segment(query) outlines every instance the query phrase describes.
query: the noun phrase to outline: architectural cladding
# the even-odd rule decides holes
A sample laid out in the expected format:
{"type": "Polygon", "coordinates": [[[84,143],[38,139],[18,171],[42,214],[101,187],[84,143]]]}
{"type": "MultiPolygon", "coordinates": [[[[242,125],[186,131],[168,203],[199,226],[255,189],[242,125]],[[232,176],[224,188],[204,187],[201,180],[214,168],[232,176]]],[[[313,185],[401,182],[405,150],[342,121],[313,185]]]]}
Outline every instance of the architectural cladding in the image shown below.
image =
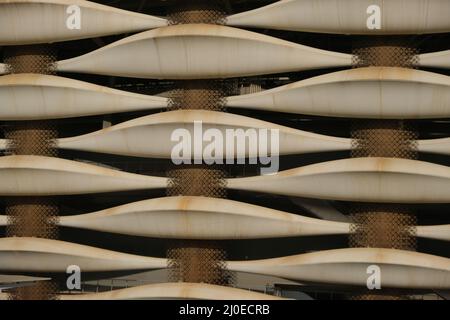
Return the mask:
{"type": "Polygon", "coordinates": [[[354,0],[328,1],[306,0],[154,0],[150,1],[0,0],[0,119],[2,126],[0,168],[0,286],[2,299],[152,299],[157,298],[218,299],[447,299],[450,291],[450,206],[450,0],[354,0]],[[227,149],[231,141],[214,141],[232,131],[248,133],[247,147],[227,149]],[[183,159],[175,158],[183,136],[183,159]],[[204,157],[210,145],[220,146],[204,157]],[[270,153],[260,152],[270,144],[270,153]]]}

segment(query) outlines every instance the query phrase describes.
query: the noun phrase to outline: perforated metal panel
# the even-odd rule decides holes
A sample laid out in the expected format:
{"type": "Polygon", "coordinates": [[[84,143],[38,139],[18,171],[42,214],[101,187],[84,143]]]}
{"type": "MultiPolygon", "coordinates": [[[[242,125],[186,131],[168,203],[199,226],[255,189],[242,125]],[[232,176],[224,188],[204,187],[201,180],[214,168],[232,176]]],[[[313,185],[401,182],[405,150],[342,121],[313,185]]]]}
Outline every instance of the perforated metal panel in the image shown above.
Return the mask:
{"type": "Polygon", "coordinates": [[[227,194],[226,189],[226,176],[224,171],[218,168],[214,169],[205,165],[193,165],[189,166],[185,165],[186,166],[179,166],[169,171],[168,172],[169,182],[167,192],[167,196],[177,196],[181,195],[188,196],[202,196],[216,198],[226,198],[227,194]]]}
{"type": "Polygon", "coordinates": [[[354,120],[352,124],[351,138],[352,138],[352,158],[365,157],[383,157],[396,158],[417,159],[418,155],[418,146],[417,142],[418,136],[417,132],[408,124],[404,121],[390,120],[354,120]]]}
{"type": "Polygon", "coordinates": [[[53,239],[58,239],[58,233],[57,223],[58,219],[58,207],[54,200],[50,198],[38,197],[17,197],[15,198],[10,198],[6,200],[6,213],[8,216],[7,236],[10,237],[16,236],[21,237],[35,237],[53,239]]]}
{"type": "Polygon", "coordinates": [[[351,228],[350,243],[350,247],[394,248],[392,249],[412,250],[416,250],[416,240],[415,233],[417,221],[413,211],[407,206],[402,205],[384,204],[353,204],[351,209],[350,216],[352,223],[351,228]]]}
{"type": "Polygon", "coordinates": [[[224,2],[221,0],[192,0],[186,1],[182,0],[175,3],[173,6],[169,7],[168,18],[170,25],[181,24],[199,23],[216,24],[225,24],[227,13],[225,9],[224,2]]]}
{"type": "Polygon", "coordinates": [[[57,293],[59,292],[58,283],[54,281],[40,281],[35,284],[29,286],[13,288],[8,291],[8,299],[11,300],[58,300],[58,296],[57,293]]]}
{"type": "Polygon", "coordinates": [[[354,42],[352,63],[354,67],[362,67],[377,66],[392,67],[415,68],[419,65],[419,50],[413,46],[413,42],[404,39],[368,38],[367,39],[354,42]]]}
{"type": "Polygon", "coordinates": [[[192,110],[196,109],[216,111],[226,111],[226,97],[234,94],[238,91],[237,82],[230,80],[191,80],[189,81],[177,81],[174,89],[169,92],[170,100],[168,110],[177,110],[181,109],[192,110]]]}
{"type": "Polygon", "coordinates": [[[56,51],[49,45],[26,45],[22,46],[5,47],[4,52],[4,62],[6,66],[7,73],[15,74],[22,73],[51,74],[56,74],[56,70],[55,63],[57,59],[56,51]]]}
{"type": "MultiPolygon", "coordinates": [[[[8,219],[8,225],[6,231],[7,237],[35,237],[53,239],[58,239],[58,230],[57,223],[59,208],[55,200],[51,198],[41,197],[16,197],[7,199],[5,209],[8,219]]],[[[57,157],[56,141],[58,134],[56,127],[52,121],[41,120],[43,121],[13,121],[4,126],[4,131],[7,142],[6,153],[12,155],[33,155],[53,157],[57,157]]],[[[14,74],[23,73],[56,74],[55,63],[57,59],[56,54],[52,47],[48,45],[29,45],[21,46],[5,47],[4,60],[8,73],[14,74]]],[[[16,300],[47,300],[56,299],[58,291],[58,284],[54,281],[44,281],[34,285],[16,288],[9,295],[9,299],[16,300]]]]}
{"type": "Polygon", "coordinates": [[[227,258],[226,251],[214,242],[210,241],[177,241],[172,243],[172,247],[168,249],[167,253],[169,273],[169,281],[174,282],[206,283],[226,286],[231,285],[235,282],[234,274],[226,269],[226,262],[227,258]]]}
{"type": "Polygon", "coordinates": [[[51,156],[56,157],[58,153],[56,146],[56,140],[58,137],[58,132],[54,124],[50,121],[29,121],[27,122],[13,122],[5,126],[5,136],[7,139],[7,153],[17,155],[30,155],[51,156]]]}

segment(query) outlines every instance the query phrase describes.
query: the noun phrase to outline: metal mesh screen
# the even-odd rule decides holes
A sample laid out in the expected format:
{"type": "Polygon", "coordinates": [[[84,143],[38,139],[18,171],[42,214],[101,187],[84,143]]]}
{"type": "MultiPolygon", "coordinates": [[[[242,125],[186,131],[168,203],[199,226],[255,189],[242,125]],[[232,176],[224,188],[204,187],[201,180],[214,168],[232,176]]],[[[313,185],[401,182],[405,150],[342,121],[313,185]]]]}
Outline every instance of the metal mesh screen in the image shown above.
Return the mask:
{"type": "MultiPolygon", "coordinates": [[[[415,250],[416,246],[415,227],[417,223],[413,210],[407,206],[391,204],[369,204],[355,203],[350,205],[351,228],[353,232],[349,238],[349,246],[355,247],[391,248],[409,250],[415,250]]],[[[399,120],[354,120],[352,127],[352,150],[351,154],[353,158],[362,157],[381,157],[414,159],[418,158],[417,143],[418,134],[409,124],[399,120]]]]}
{"type": "Polygon", "coordinates": [[[181,195],[188,196],[202,196],[216,198],[226,198],[227,194],[226,189],[226,175],[224,171],[218,168],[211,167],[204,165],[194,165],[190,166],[178,166],[167,173],[169,180],[167,191],[167,196],[177,196],[181,195]]]}
{"type": "Polygon", "coordinates": [[[169,273],[169,281],[174,282],[206,283],[226,286],[234,284],[235,280],[234,273],[227,270],[226,262],[227,258],[226,251],[213,242],[209,241],[177,241],[168,249],[167,253],[169,273]]]}
{"type": "Polygon", "coordinates": [[[4,52],[4,61],[7,73],[15,74],[20,73],[54,74],[56,74],[56,70],[55,63],[57,59],[56,53],[51,46],[45,45],[26,45],[22,46],[15,46],[5,47],[4,52]]]}
{"type": "Polygon", "coordinates": [[[389,204],[352,204],[350,211],[350,217],[352,222],[351,229],[352,232],[349,237],[349,243],[350,247],[389,248],[407,250],[415,250],[416,246],[416,238],[415,233],[417,221],[413,211],[408,206],[389,204]]]}
{"type": "MultiPolygon", "coordinates": [[[[42,197],[17,197],[6,199],[5,211],[8,216],[8,222],[6,233],[8,237],[36,237],[54,239],[58,238],[57,222],[59,209],[55,201],[50,198],[42,197]]],[[[42,120],[38,121],[15,121],[5,124],[5,137],[7,141],[7,154],[24,155],[57,156],[57,151],[55,143],[58,133],[55,126],[49,121],[42,120]]],[[[6,47],[4,51],[4,60],[8,73],[14,74],[23,73],[56,74],[55,63],[57,59],[56,53],[50,45],[30,45],[28,46],[18,46],[6,47]]],[[[9,299],[16,300],[43,300],[56,299],[58,288],[57,282],[52,281],[39,282],[32,286],[21,287],[13,289],[9,295],[9,299]]]]}
{"type": "Polygon", "coordinates": [[[40,281],[35,284],[30,286],[20,287],[15,288],[8,291],[8,299],[11,300],[58,300],[58,296],[57,293],[59,292],[58,283],[54,281],[40,281]]]}
{"type": "Polygon", "coordinates": [[[58,239],[58,233],[57,222],[59,209],[56,203],[51,198],[39,197],[19,197],[15,198],[10,198],[6,200],[6,213],[8,217],[8,224],[6,230],[7,237],[12,237],[16,236],[21,237],[34,237],[54,239],[58,239]]]}
{"type": "MultiPolygon", "coordinates": [[[[392,248],[406,250],[416,250],[416,238],[415,234],[417,219],[412,208],[404,205],[386,204],[373,204],[355,203],[350,205],[351,233],[349,237],[349,247],[392,248]]],[[[354,158],[363,157],[379,157],[417,159],[418,154],[417,142],[418,134],[410,124],[400,120],[355,120],[352,124],[351,136],[352,140],[352,151],[350,155],[354,158]]],[[[413,45],[411,41],[404,41],[399,38],[373,38],[356,44],[353,50],[353,67],[385,66],[390,67],[417,68],[419,60],[418,56],[419,52],[413,45]]],[[[351,300],[402,300],[406,298],[400,294],[382,289],[375,293],[369,292],[350,296],[351,300]]]]}
{"type": "Polygon", "coordinates": [[[26,155],[57,156],[56,140],[58,137],[58,132],[53,124],[48,121],[30,121],[26,122],[16,122],[8,124],[5,128],[5,136],[7,140],[7,151],[9,154],[22,155],[26,155]]]}
{"type": "Polygon", "coordinates": [[[418,155],[418,143],[417,145],[418,134],[411,126],[403,121],[395,120],[353,120],[351,135],[352,139],[352,157],[385,157],[398,158],[417,159],[418,155]]]}
{"type": "Polygon", "coordinates": [[[237,92],[238,88],[237,84],[233,81],[228,80],[191,80],[189,81],[180,81],[176,82],[176,88],[170,92],[170,97],[169,110],[188,109],[194,110],[195,109],[218,111],[226,111],[226,97],[237,92]]]}
{"type": "MultiPolygon", "coordinates": [[[[207,283],[221,285],[231,285],[233,281],[233,274],[226,270],[226,251],[220,247],[219,243],[212,241],[187,241],[182,240],[171,243],[172,245],[167,252],[169,276],[169,281],[176,282],[180,282],[207,283]]],[[[167,196],[174,196],[183,195],[186,196],[201,196],[217,198],[226,198],[226,183],[224,171],[217,168],[212,168],[205,165],[187,165],[185,166],[180,166],[168,171],[169,182],[167,190],[167,196]]]]}
{"type": "Polygon", "coordinates": [[[380,66],[393,67],[414,68],[418,67],[419,61],[419,50],[414,46],[414,42],[409,39],[393,38],[376,38],[366,39],[362,41],[355,41],[353,49],[353,57],[352,61],[353,67],[358,67],[380,66]]]}
{"type": "Polygon", "coordinates": [[[224,2],[221,0],[180,0],[168,9],[168,20],[171,25],[180,24],[192,24],[196,23],[217,24],[225,24],[227,13],[225,9],[224,2]]]}
{"type": "MultiPolygon", "coordinates": [[[[222,285],[230,285],[231,274],[226,270],[226,252],[216,242],[206,241],[178,241],[168,250],[167,255],[169,262],[169,281],[200,282],[222,285]]],[[[238,92],[237,82],[230,80],[186,80],[175,82],[175,88],[169,93],[170,101],[168,110],[198,110],[225,111],[226,97],[238,92]]],[[[174,167],[167,171],[169,182],[167,190],[167,196],[201,196],[219,198],[227,197],[225,175],[224,171],[215,166],[199,165],[185,165],[174,167]]],[[[224,24],[227,16],[224,1],[220,0],[192,0],[188,1],[176,1],[174,5],[169,7],[167,16],[171,25],[199,23],[214,24],[224,24]]]]}

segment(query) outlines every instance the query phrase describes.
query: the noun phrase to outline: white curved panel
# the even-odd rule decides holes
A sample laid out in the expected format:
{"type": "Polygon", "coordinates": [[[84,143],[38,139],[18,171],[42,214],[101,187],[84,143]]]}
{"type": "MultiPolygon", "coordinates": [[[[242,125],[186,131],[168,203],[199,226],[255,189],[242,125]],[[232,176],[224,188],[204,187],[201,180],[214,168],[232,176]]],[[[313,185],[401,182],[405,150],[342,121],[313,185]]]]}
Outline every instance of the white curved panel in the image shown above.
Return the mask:
{"type": "Polygon", "coordinates": [[[7,147],[7,140],[5,139],[0,139],[0,150],[5,150],[7,147]]]}
{"type": "Polygon", "coordinates": [[[201,283],[161,283],[159,284],[152,284],[117,290],[99,293],[71,295],[63,295],[59,296],[60,300],[125,300],[170,299],[223,300],[286,300],[282,298],[241,289],[201,283]]]}
{"type": "MultiPolygon", "coordinates": [[[[279,154],[286,154],[349,150],[352,142],[348,139],[339,138],[316,134],[294,129],[247,117],[219,112],[199,110],[179,110],[146,116],[113,126],[93,133],[71,138],[58,139],[59,148],[109,153],[122,155],[146,157],[171,158],[174,147],[180,144],[179,140],[172,141],[172,134],[181,128],[187,130],[192,140],[196,134],[195,122],[202,121],[202,134],[209,129],[219,130],[224,140],[223,149],[217,150],[223,159],[226,155],[226,150],[234,150],[235,141],[234,137],[227,138],[226,130],[235,130],[240,129],[244,130],[253,129],[256,134],[258,129],[279,130],[279,154]],[[147,142],[150,135],[159,143],[152,144],[147,142]]],[[[236,151],[234,157],[258,157],[258,150],[252,150],[247,142],[245,149],[236,151]]],[[[203,147],[203,151],[212,141],[199,141],[195,140],[190,149],[193,158],[196,143],[203,147]]],[[[270,133],[265,135],[270,144],[270,133]]]]}
{"type": "Polygon", "coordinates": [[[382,287],[437,289],[450,289],[450,259],[416,252],[391,249],[360,248],[343,249],[322,251],[279,258],[261,260],[228,262],[228,268],[234,271],[247,272],[275,276],[305,282],[331,284],[354,285],[367,287],[367,268],[371,265],[376,265],[380,267],[382,276],[381,283],[382,287]]]}
{"type": "Polygon", "coordinates": [[[34,195],[38,196],[51,195],[66,195],[135,190],[139,190],[159,188],[165,188],[167,183],[167,178],[145,176],[123,172],[111,169],[74,161],[40,156],[5,156],[0,158],[0,172],[2,179],[0,179],[0,195],[7,196],[17,196],[34,195]]]}
{"type": "Polygon", "coordinates": [[[0,75],[5,74],[6,72],[6,65],[1,63],[0,64],[0,75]]]}
{"type": "Polygon", "coordinates": [[[450,68],[450,49],[445,51],[436,52],[432,53],[428,53],[419,55],[419,63],[421,67],[442,68],[450,68]]]}
{"type": "Polygon", "coordinates": [[[417,237],[432,239],[448,241],[450,241],[450,224],[446,224],[448,225],[425,226],[418,226],[416,232],[417,237]]]}
{"type": "Polygon", "coordinates": [[[446,155],[450,155],[450,138],[442,138],[438,139],[418,140],[418,149],[420,152],[429,153],[442,154],[446,155]]]}
{"type": "Polygon", "coordinates": [[[16,237],[12,238],[0,238],[0,270],[11,272],[43,272],[47,273],[56,272],[66,272],[67,267],[71,265],[78,265],[83,272],[101,272],[154,269],[166,268],[167,264],[166,259],[140,256],[136,255],[121,253],[103,249],[61,241],[38,238],[16,237]]]}
{"type": "Polygon", "coordinates": [[[450,203],[450,167],[414,160],[387,158],[354,158],[320,163],[289,170],[272,175],[243,178],[228,179],[228,187],[232,189],[243,190],[321,199],[364,202],[397,203],[450,203]]]}
{"type": "Polygon", "coordinates": [[[450,32],[450,26],[450,2],[446,0],[342,0],[331,1],[327,0],[282,0],[261,8],[233,15],[228,17],[226,24],[233,26],[265,28],[298,31],[326,33],[353,34],[416,34],[450,32]],[[367,22],[369,16],[366,12],[371,5],[378,5],[381,9],[381,29],[368,29],[367,22]]]}
{"type": "Polygon", "coordinates": [[[397,119],[450,117],[450,77],[434,73],[410,69],[387,67],[367,67],[330,73],[272,89],[256,93],[231,97],[227,97],[227,106],[263,110],[323,116],[361,118],[388,118],[397,119]]]}
{"type": "Polygon", "coordinates": [[[167,197],[142,201],[83,215],[60,217],[59,226],[72,227],[140,236],[185,239],[248,239],[338,234],[349,234],[349,224],[322,220],[310,218],[231,200],[200,197],[167,197]]]}
{"type": "MultiPolygon", "coordinates": [[[[85,137],[89,137],[91,134],[70,138],[62,138],[57,141],[59,147],[63,149],[74,149],[95,151],[100,152],[105,149],[103,152],[122,154],[127,154],[135,156],[143,155],[141,156],[163,157],[167,157],[168,149],[162,146],[149,146],[150,151],[135,151],[130,154],[130,147],[120,146],[101,147],[97,146],[95,147],[87,141],[83,141],[85,137]],[[158,147],[162,150],[156,151],[158,147]],[[123,150],[125,147],[127,151],[123,150]]],[[[314,141],[312,137],[317,136],[318,145],[314,146],[306,144],[300,148],[289,148],[283,142],[279,154],[295,153],[320,152],[344,150],[348,150],[348,140],[343,138],[339,138],[307,133],[305,141],[314,141]],[[325,141],[327,137],[330,141],[325,141]],[[322,136],[324,139],[320,139],[322,136]]],[[[450,138],[443,138],[439,139],[434,139],[418,140],[418,151],[424,153],[432,153],[450,155],[450,138]]],[[[7,146],[7,140],[0,138],[0,150],[5,150],[7,146]]],[[[283,136],[281,140],[285,141],[290,140],[283,136]]],[[[98,144],[106,144],[105,139],[98,144]]],[[[99,136],[104,131],[102,130],[98,132],[99,136]]],[[[123,137],[128,142],[130,138],[123,137]]],[[[302,143],[298,140],[299,147],[302,143]]],[[[99,137],[94,138],[101,140],[99,137]]],[[[299,130],[297,132],[303,132],[299,130]]]]}
{"type": "MultiPolygon", "coordinates": [[[[172,198],[168,197],[157,199],[147,200],[100,211],[89,214],[74,216],[64,216],[59,218],[58,226],[71,227],[139,236],[186,239],[253,239],[262,238],[341,234],[347,234],[351,232],[349,223],[323,220],[305,217],[261,207],[229,200],[188,197],[180,197],[172,198]],[[230,206],[225,209],[219,205],[230,206]],[[202,209],[205,204],[209,206],[202,209]]],[[[450,225],[433,225],[431,226],[417,226],[412,235],[422,238],[450,241],[450,225]]],[[[6,215],[0,215],[0,226],[4,227],[8,224],[6,215]]]]}
{"type": "Polygon", "coordinates": [[[218,25],[192,24],[166,27],[144,32],[124,39],[82,56],[58,62],[57,69],[64,72],[77,72],[143,78],[180,79],[191,79],[222,78],[296,71],[321,68],[351,66],[351,55],[321,50],[309,47],[248,31],[218,25]]]}
{"type": "Polygon", "coordinates": [[[32,74],[17,74],[0,77],[0,99],[6,107],[0,109],[0,120],[21,120],[42,119],[65,118],[122,112],[165,108],[168,104],[167,98],[132,93],[113,89],[84,82],[56,76],[32,74]]]}
{"type": "Polygon", "coordinates": [[[78,0],[0,0],[0,45],[18,45],[40,43],[47,43],[103,36],[131,32],[135,32],[158,27],[166,26],[168,23],[166,19],[122,10],[88,1],[78,0]],[[67,22],[75,11],[71,10],[67,14],[69,7],[76,5],[80,10],[80,28],[74,29],[67,28],[67,22]]]}

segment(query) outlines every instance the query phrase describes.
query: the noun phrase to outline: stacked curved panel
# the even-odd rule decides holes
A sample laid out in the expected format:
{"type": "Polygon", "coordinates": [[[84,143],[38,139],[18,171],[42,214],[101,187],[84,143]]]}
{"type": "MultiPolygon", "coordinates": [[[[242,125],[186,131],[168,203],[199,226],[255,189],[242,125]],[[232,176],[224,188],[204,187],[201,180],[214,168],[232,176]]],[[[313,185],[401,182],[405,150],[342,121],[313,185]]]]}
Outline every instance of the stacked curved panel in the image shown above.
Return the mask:
{"type": "MultiPolygon", "coordinates": [[[[449,34],[450,2],[443,0],[409,0],[406,8],[403,1],[359,0],[320,1],[314,0],[283,0],[226,16],[219,9],[215,21],[201,16],[201,12],[211,10],[211,1],[195,1],[194,15],[181,16],[178,1],[138,13],[138,8],[119,0],[117,5],[126,10],[87,1],[45,0],[0,1],[0,43],[5,49],[5,59],[0,65],[0,118],[7,130],[0,142],[0,196],[9,205],[0,216],[0,227],[29,223],[31,218],[25,213],[29,199],[57,199],[64,210],[50,222],[60,229],[60,239],[47,239],[33,235],[11,233],[0,239],[0,272],[23,276],[46,276],[57,279],[71,266],[77,266],[90,279],[98,279],[118,271],[132,280],[135,273],[162,270],[170,275],[158,277],[157,282],[109,292],[74,295],[53,295],[58,299],[273,299],[277,297],[229,287],[235,274],[254,274],[261,278],[261,288],[267,275],[283,281],[321,286],[353,295],[367,290],[368,267],[375,265],[381,267],[383,288],[427,292],[450,289],[450,259],[432,246],[450,241],[448,216],[424,225],[399,226],[407,239],[425,239],[432,244],[417,253],[388,242],[381,246],[369,239],[362,245],[347,247],[346,240],[365,232],[392,233],[390,222],[376,217],[376,227],[361,226],[346,209],[371,203],[377,216],[384,207],[421,205],[447,207],[450,202],[450,138],[421,129],[421,136],[392,142],[405,122],[435,124],[434,120],[450,118],[450,79],[444,70],[450,68],[449,50],[411,56],[413,69],[371,56],[373,47],[393,46],[382,35],[449,34]],[[60,137],[42,138],[60,157],[24,151],[19,132],[36,130],[36,123],[51,123],[57,126],[60,137]],[[20,52],[42,46],[60,49],[58,61],[53,61],[46,72],[15,72],[27,63],[20,52]],[[264,176],[261,163],[251,161],[261,156],[260,136],[251,133],[277,131],[276,139],[266,143],[279,150],[268,156],[279,157],[280,170],[264,176]],[[323,220],[300,205],[304,199],[322,200],[340,209],[348,222],[323,220]],[[234,141],[226,140],[213,152],[206,153],[214,137],[227,137],[227,131],[242,131],[249,144],[237,149],[234,141]],[[357,39],[351,35],[361,35],[370,43],[367,56],[341,48],[357,39]],[[398,156],[380,149],[395,142],[418,157],[398,156]],[[239,244],[250,240],[260,249],[269,238],[276,249],[266,248],[257,256],[239,244]],[[368,28],[368,15],[376,14],[381,7],[381,28],[368,28]],[[174,241],[166,255],[155,249],[158,239],[174,241]],[[329,34],[340,34],[329,46],[320,42],[329,34]],[[233,240],[234,247],[223,249],[217,240],[233,240]],[[181,145],[179,132],[195,140],[181,145]],[[282,239],[295,251],[278,250],[282,239]],[[348,123],[368,123],[361,129],[350,129],[348,123]],[[115,237],[131,241],[126,251],[115,237]],[[400,127],[377,126],[383,119],[400,127]],[[315,41],[302,44],[306,31],[315,41]],[[206,139],[201,134],[208,129],[215,134],[206,139]],[[327,239],[341,239],[336,246],[327,239]],[[205,253],[215,257],[203,260],[205,253]]],[[[242,8],[231,0],[231,6],[242,8]]]]}
{"type": "Polygon", "coordinates": [[[448,32],[450,28],[450,24],[447,18],[450,13],[450,4],[444,0],[412,0],[408,2],[406,8],[404,0],[392,0],[387,2],[380,0],[351,0],[329,1],[301,0],[281,0],[267,6],[229,16],[226,23],[231,26],[262,28],[308,32],[339,34],[381,35],[416,34],[426,34],[448,32]],[[383,13],[381,21],[382,28],[371,29],[367,27],[367,17],[364,12],[376,12],[375,6],[382,9],[383,13]]]}
{"type": "Polygon", "coordinates": [[[0,99],[12,107],[2,110],[0,116],[1,120],[28,120],[53,119],[100,115],[110,113],[115,113],[159,109],[166,108],[168,103],[167,98],[132,93],[61,77],[49,75],[27,74],[17,74],[13,75],[6,75],[0,78],[0,99]],[[61,102],[64,102],[64,108],[61,108],[61,102]]]}
{"type": "Polygon", "coordinates": [[[122,10],[88,1],[78,0],[17,0],[13,1],[3,0],[0,3],[0,26],[2,30],[0,34],[0,45],[9,45],[47,43],[96,37],[134,32],[165,26],[169,23],[166,19],[122,10]],[[76,14],[83,15],[78,26],[76,14]]]}
{"type": "Polygon", "coordinates": [[[188,24],[162,28],[144,32],[124,39],[82,56],[57,62],[57,70],[63,72],[76,72],[142,78],[173,79],[193,79],[226,78],[334,67],[349,67],[351,63],[351,55],[327,51],[309,47],[248,31],[223,26],[202,24],[188,24]],[[171,54],[161,55],[160,52],[170,51],[171,54]],[[126,66],[120,63],[123,59],[128,61],[126,66]]]}

